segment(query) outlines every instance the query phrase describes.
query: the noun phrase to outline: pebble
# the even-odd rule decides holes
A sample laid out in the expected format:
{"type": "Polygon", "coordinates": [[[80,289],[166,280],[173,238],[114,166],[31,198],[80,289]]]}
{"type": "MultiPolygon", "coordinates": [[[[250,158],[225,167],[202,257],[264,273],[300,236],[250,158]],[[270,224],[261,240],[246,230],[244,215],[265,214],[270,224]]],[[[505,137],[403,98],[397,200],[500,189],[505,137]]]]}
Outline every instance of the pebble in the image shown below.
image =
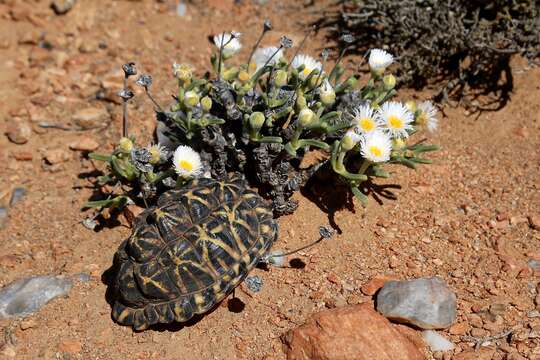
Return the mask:
{"type": "Polygon", "coordinates": [[[531,227],[536,230],[540,230],[540,215],[532,215],[528,217],[528,218],[530,226],[531,227]]]}
{"type": "Polygon", "coordinates": [[[409,339],[399,331],[385,318],[376,312],[369,303],[349,306],[323,311],[312,315],[305,324],[286,333],[282,338],[287,359],[305,359],[318,360],[341,359],[370,360],[414,360],[426,359],[416,342],[409,339]]]}
{"type": "Polygon", "coordinates": [[[83,137],[76,141],[71,143],[68,147],[72,150],[81,151],[92,151],[96,150],[99,146],[99,143],[95,140],[91,138],[87,137],[83,137]]]}
{"type": "Polygon", "coordinates": [[[249,276],[245,279],[245,283],[247,287],[250,291],[255,292],[255,293],[260,292],[263,286],[263,281],[259,276],[255,275],[256,276],[249,276]]]}
{"type": "Polygon", "coordinates": [[[15,151],[12,153],[14,158],[18,161],[31,161],[33,158],[33,154],[29,151],[15,151]]]}
{"type": "Polygon", "coordinates": [[[449,333],[453,335],[462,335],[466,334],[470,327],[467,323],[463,322],[462,322],[452,325],[449,329],[449,333]]]}
{"type": "Polygon", "coordinates": [[[0,290],[0,319],[3,319],[29,315],[38,310],[51,300],[59,296],[65,295],[71,290],[72,284],[71,280],[63,277],[55,276],[37,276],[33,277],[20,279],[5,286],[0,290]]]}
{"type": "Polygon", "coordinates": [[[6,132],[8,139],[12,142],[16,144],[24,144],[28,142],[31,136],[32,132],[31,126],[27,123],[23,121],[19,120],[8,121],[6,132]]]}
{"type": "Polygon", "coordinates": [[[53,9],[57,15],[61,15],[65,14],[72,9],[76,2],[76,0],[53,0],[52,5],[53,9]]]}
{"type": "Polygon", "coordinates": [[[435,277],[431,278],[421,278],[408,281],[388,281],[379,292],[377,296],[377,310],[389,319],[414,325],[424,329],[443,329],[449,327],[455,321],[457,306],[455,294],[442,279],[435,277]]]}
{"type": "Polygon", "coordinates": [[[7,224],[8,218],[8,212],[7,208],[0,206],[0,229],[4,229],[7,224]]]}
{"type": "Polygon", "coordinates": [[[47,150],[44,155],[45,160],[50,164],[53,165],[62,163],[68,160],[69,160],[70,156],[67,152],[62,149],[50,149],[52,150],[47,150]]]}
{"type": "Polygon", "coordinates": [[[436,332],[432,330],[426,330],[421,333],[424,339],[428,345],[431,351],[449,351],[455,348],[454,344],[441,335],[436,332]]]}
{"type": "Polygon", "coordinates": [[[366,295],[371,296],[373,296],[379,289],[383,287],[386,282],[392,280],[399,280],[395,277],[391,276],[379,275],[377,275],[374,277],[361,287],[361,292],[366,295]]]}
{"type": "Polygon", "coordinates": [[[72,353],[70,354],[78,353],[82,351],[82,345],[79,341],[73,340],[65,340],[61,342],[60,342],[58,346],[58,351],[62,353],[72,353]]]}
{"type": "Polygon", "coordinates": [[[110,115],[105,108],[93,107],[82,109],[73,115],[73,120],[76,125],[83,129],[93,129],[103,127],[110,119],[110,115]]]}
{"type": "Polygon", "coordinates": [[[540,262],[539,260],[531,259],[527,262],[528,267],[534,271],[540,271],[540,262]]]}
{"type": "Polygon", "coordinates": [[[24,188],[20,187],[16,187],[13,191],[11,196],[9,204],[11,207],[23,199],[23,197],[27,194],[27,190],[24,188]]]}
{"type": "Polygon", "coordinates": [[[20,324],[20,328],[23,330],[25,330],[36,327],[37,326],[37,322],[33,319],[24,319],[20,324]]]}

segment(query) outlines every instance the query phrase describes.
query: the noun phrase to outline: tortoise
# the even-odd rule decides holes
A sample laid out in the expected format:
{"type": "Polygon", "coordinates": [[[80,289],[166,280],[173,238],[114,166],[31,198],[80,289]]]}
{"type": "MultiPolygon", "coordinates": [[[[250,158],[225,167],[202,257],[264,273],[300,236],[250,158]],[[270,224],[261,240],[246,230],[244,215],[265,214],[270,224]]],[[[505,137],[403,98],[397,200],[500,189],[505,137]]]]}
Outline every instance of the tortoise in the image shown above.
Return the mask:
{"type": "Polygon", "coordinates": [[[277,237],[278,228],[269,204],[255,192],[247,188],[245,180],[238,178],[222,181],[206,178],[193,179],[179,190],[169,190],[160,196],[155,207],[151,207],[142,212],[135,220],[132,234],[120,245],[113,262],[114,277],[111,286],[113,299],[112,318],[121,324],[131,326],[136,330],[143,330],[156,323],[186,322],[195,314],[203,314],[212,308],[229,294],[270,249],[277,237]]]}

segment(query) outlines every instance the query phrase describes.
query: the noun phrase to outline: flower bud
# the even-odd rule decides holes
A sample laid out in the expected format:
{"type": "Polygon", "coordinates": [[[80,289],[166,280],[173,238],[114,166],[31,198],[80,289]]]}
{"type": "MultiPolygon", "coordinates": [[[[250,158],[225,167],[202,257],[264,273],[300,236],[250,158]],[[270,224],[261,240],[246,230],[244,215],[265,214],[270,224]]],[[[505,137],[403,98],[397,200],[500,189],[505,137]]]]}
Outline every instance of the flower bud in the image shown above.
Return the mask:
{"type": "Polygon", "coordinates": [[[173,73],[175,77],[184,82],[191,80],[193,74],[191,66],[186,64],[180,64],[174,63],[173,66],[173,73]]]}
{"type": "Polygon", "coordinates": [[[244,70],[241,70],[238,75],[238,79],[243,82],[247,82],[250,78],[250,76],[248,72],[244,70]]]}
{"type": "Polygon", "coordinates": [[[202,105],[203,110],[207,111],[211,111],[210,110],[212,106],[212,101],[210,97],[206,96],[202,98],[200,102],[201,102],[201,107],[202,105]]]}
{"type": "Polygon", "coordinates": [[[386,90],[390,90],[394,88],[396,84],[396,77],[391,74],[384,76],[383,79],[384,86],[386,90]]]}
{"type": "Polygon", "coordinates": [[[250,115],[249,120],[250,127],[255,130],[257,130],[261,129],[264,124],[265,120],[265,117],[263,113],[259,112],[255,112],[250,115]]]}
{"type": "Polygon", "coordinates": [[[313,111],[306,107],[301,110],[298,116],[298,120],[299,124],[303,127],[307,127],[308,126],[313,122],[315,118],[315,114],[313,111]]]}
{"type": "Polygon", "coordinates": [[[406,145],[404,140],[400,138],[396,138],[392,140],[392,146],[394,150],[400,150],[404,148],[405,148],[406,145]]]}
{"type": "Polygon", "coordinates": [[[406,108],[413,113],[415,113],[417,109],[417,105],[415,101],[414,100],[410,100],[405,103],[406,108]]]}
{"type": "Polygon", "coordinates": [[[305,98],[303,94],[301,93],[299,93],[297,97],[296,102],[297,109],[302,109],[306,107],[307,107],[307,103],[305,98]]]}
{"type": "Polygon", "coordinates": [[[194,91],[187,91],[184,95],[184,104],[188,107],[192,107],[196,106],[199,102],[199,95],[194,91]]]}
{"type": "Polygon", "coordinates": [[[275,85],[280,87],[286,85],[288,80],[288,75],[286,71],[282,70],[277,70],[274,77],[274,81],[275,85]]]}
{"type": "Polygon", "coordinates": [[[341,141],[341,149],[345,151],[351,150],[360,141],[361,137],[359,134],[358,134],[353,130],[348,130],[344,136],[341,141]]]}
{"type": "Polygon", "coordinates": [[[324,105],[330,105],[334,103],[336,98],[336,95],[334,90],[330,83],[326,80],[325,80],[320,88],[319,92],[319,96],[321,101],[324,105]]]}
{"type": "Polygon", "coordinates": [[[119,142],[119,147],[121,151],[128,153],[133,149],[133,144],[132,140],[126,137],[122,137],[119,142]]]}

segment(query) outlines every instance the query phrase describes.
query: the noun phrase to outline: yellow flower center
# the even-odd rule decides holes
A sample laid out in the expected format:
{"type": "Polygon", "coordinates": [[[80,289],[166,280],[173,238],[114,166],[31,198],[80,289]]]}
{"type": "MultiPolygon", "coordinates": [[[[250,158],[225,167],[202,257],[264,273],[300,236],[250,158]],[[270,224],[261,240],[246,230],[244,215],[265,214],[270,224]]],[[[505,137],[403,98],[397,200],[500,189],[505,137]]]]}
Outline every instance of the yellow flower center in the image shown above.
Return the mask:
{"type": "Polygon", "coordinates": [[[427,123],[427,114],[422,111],[421,111],[417,118],[416,122],[421,125],[423,125],[427,123]]]}
{"type": "Polygon", "coordinates": [[[376,146],[373,145],[369,147],[369,151],[376,157],[381,157],[382,155],[382,149],[376,146]]]}
{"type": "Polygon", "coordinates": [[[312,71],[312,70],[306,67],[305,67],[302,73],[303,73],[304,77],[305,77],[309,76],[312,71]]]}
{"type": "Polygon", "coordinates": [[[394,115],[390,115],[389,118],[389,123],[390,127],[397,129],[399,129],[403,128],[403,122],[399,117],[394,115]]]}
{"type": "Polygon", "coordinates": [[[186,160],[180,160],[179,163],[179,167],[189,172],[193,171],[193,164],[186,160]]]}
{"type": "Polygon", "coordinates": [[[359,120],[359,125],[364,132],[369,132],[375,129],[375,124],[373,120],[369,118],[363,118],[359,120]]]}

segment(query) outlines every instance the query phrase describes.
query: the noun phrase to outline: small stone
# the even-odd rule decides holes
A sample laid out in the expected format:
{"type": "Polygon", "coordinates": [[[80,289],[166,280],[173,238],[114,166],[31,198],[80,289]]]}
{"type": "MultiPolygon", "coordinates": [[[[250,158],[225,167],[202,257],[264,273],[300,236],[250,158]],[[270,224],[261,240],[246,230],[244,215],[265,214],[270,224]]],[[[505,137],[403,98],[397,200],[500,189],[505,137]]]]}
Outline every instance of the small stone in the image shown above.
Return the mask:
{"type": "Polygon", "coordinates": [[[55,276],[35,276],[18,280],[3,287],[0,291],[0,319],[3,319],[29,315],[38,310],[48,302],[54,298],[67,294],[71,289],[72,285],[72,281],[66,278],[55,276]]]}
{"type": "Polygon", "coordinates": [[[392,280],[398,280],[396,277],[392,276],[381,275],[377,275],[374,277],[368,282],[361,287],[361,289],[362,293],[369,296],[373,296],[379,289],[383,287],[386,282],[392,280]]]}
{"type": "Polygon", "coordinates": [[[7,345],[6,344],[0,353],[1,354],[9,358],[15,358],[17,354],[16,353],[15,348],[14,350],[13,346],[7,345]]]}
{"type": "Polygon", "coordinates": [[[105,126],[110,119],[110,115],[105,108],[92,107],[80,110],[73,115],[73,120],[76,125],[83,129],[92,129],[99,128],[105,126]]]}
{"type": "Polygon", "coordinates": [[[492,357],[495,352],[495,349],[489,348],[481,348],[477,350],[470,350],[460,353],[453,357],[453,360],[492,360],[492,357]]]}
{"type": "Polygon", "coordinates": [[[78,353],[82,351],[82,345],[79,341],[73,340],[63,340],[58,346],[58,351],[62,353],[72,353],[70,354],[78,353]]]}
{"type": "Polygon", "coordinates": [[[72,9],[76,2],[76,0],[54,0],[52,3],[52,7],[55,12],[57,15],[61,15],[65,14],[72,9]]]}
{"type": "Polygon", "coordinates": [[[33,319],[24,319],[20,324],[20,328],[23,330],[25,330],[36,327],[37,326],[37,322],[33,319]]]}
{"type": "Polygon", "coordinates": [[[528,218],[530,227],[531,227],[536,230],[540,230],[540,215],[530,215],[528,218]]]}
{"type": "Polygon", "coordinates": [[[462,322],[452,325],[449,329],[449,333],[453,335],[462,335],[466,334],[470,327],[467,323],[463,322],[462,322]]]}
{"type": "Polygon", "coordinates": [[[31,136],[32,132],[31,126],[25,122],[20,120],[14,120],[8,122],[6,132],[8,139],[12,142],[16,144],[24,144],[28,142],[31,136]]]}
{"type": "Polygon", "coordinates": [[[76,141],[71,143],[68,147],[72,150],[81,151],[92,151],[96,150],[99,146],[99,143],[95,140],[91,138],[87,137],[83,137],[76,141]]]}
{"type": "Polygon", "coordinates": [[[52,150],[47,150],[44,155],[45,160],[50,164],[53,165],[62,163],[68,160],[69,160],[70,156],[67,152],[62,149],[50,149],[52,150]]]}
{"type": "Polygon", "coordinates": [[[536,271],[540,271],[540,260],[530,259],[527,263],[528,266],[531,270],[536,271]]]}
{"type": "Polygon", "coordinates": [[[7,224],[8,218],[8,212],[7,208],[0,206],[0,229],[4,229],[7,224]]]}
{"type": "Polygon", "coordinates": [[[33,155],[31,152],[27,151],[15,151],[12,153],[14,158],[18,161],[29,161],[33,160],[33,155]]]}
{"type": "Polygon", "coordinates": [[[424,339],[428,345],[431,351],[449,351],[455,348],[454,344],[441,335],[436,332],[432,330],[426,330],[421,333],[424,339]]]}
{"type": "Polygon", "coordinates": [[[432,278],[421,278],[408,281],[388,281],[379,292],[377,296],[377,310],[389,319],[414,325],[424,329],[443,329],[448,327],[455,321],[457,308],[456,295],[441,278],[434,277],[432,278]]]}
{"type": "Polygon", "coordinates": [[[27,193],[26,189],[21,187],[16,187],[13,191],[11,196],[9,204],[11,207],[23,199],[23,198],[27,193]]]}
{"type": "Polygon", "coordinates": [[[247,287],[250,291],[255,292],[255,293],[260,292],[263,286],[263,281],[259,276],[255,275],[256,276],[249,276],[245,279],[245,283],[247,287]]]}
{"type": "Polygon", "coordinates": [[[350,306],[328,310],[312,315],[305,324],[285,334],[282,339],[288,360],[302,360],[306,359],[317,360],[341,359],[370,360],[399,360],[425,359],[424,354],[415,344],[402,334],[386,319],[375,311],[368,303],[350,306]]]}

